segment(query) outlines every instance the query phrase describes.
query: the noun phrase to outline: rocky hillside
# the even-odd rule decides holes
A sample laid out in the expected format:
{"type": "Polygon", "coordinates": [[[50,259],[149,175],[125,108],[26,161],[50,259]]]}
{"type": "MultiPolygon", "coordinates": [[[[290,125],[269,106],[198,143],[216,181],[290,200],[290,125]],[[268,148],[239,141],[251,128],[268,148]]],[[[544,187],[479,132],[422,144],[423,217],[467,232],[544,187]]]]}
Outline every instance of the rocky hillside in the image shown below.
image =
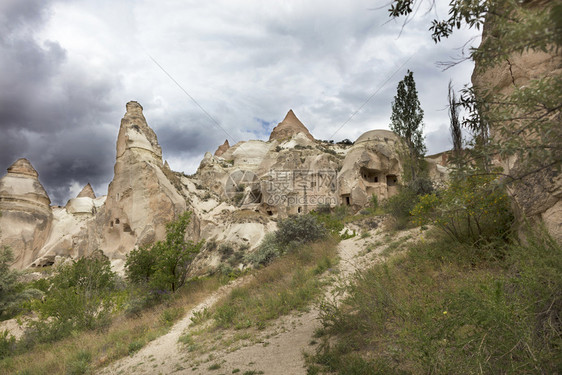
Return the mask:
{"type": "MultiPolygon", "coordinates": [[[[211,243],[226,242],[247,252],[254,249],[266,233],[276,228],[276,220],[289,215],[309,212],[320,205],[348,205],[357,211],[366,205],[373,194],[383,199],[395,194],[402,174],[402,165],[399,155],[400,142],[395,134],[386,130],[373,130],[364,134],[353,144],[338,144],[316,140],[291,110],[273,130],[268,141],[254,140],[240,142],[232,146],[227,141],[214,152],[205,154],[195,175],[191,176],[172,171],[162,157],[162,151],[154,131],[148,126],[140,103],[128,102],[119,130],[114,176],[108,188],[107,196],[97,197],[89,184],[63,207],[50,207],[50,199],[38,179],[38,174],[27,159],[17,160],[0,181],[0,201],[2,241],[13,249],[16,257],[14,268],[40,267],[52,264],[59,258],[78,258],[99,249],[109,258],[116,269],[122,268],[128,252],[134,248],[164,238],[166,224],[188,209],[194,213],[189,234],[194,240],[205,239],[211,243]]],[[[209,246],[199,256],[197,272],[203,272],[218,265],[222,258],[209,246]]],[[[436,180],[444,180],[447,174],[444,158],[428,158],[431,176],[436,180]]]]}

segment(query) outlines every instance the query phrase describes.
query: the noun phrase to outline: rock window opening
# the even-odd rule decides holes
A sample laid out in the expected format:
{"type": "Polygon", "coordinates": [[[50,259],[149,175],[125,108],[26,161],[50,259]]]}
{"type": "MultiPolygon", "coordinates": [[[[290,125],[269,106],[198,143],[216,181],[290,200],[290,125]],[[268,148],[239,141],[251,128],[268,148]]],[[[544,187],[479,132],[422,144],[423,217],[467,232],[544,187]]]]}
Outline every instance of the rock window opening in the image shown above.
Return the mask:
{"type": "Polygon", "coordinates": [[[350,195],[342,195],[341,198],[342,199],[342,203],[349,206],[351,204],[350,195]]]}
{"type": "Polygon", "coordinates": [[[388,187],[389,186],[393,186],[397,185],[397,176],[395,175],[387,175],[386,178],[388,187]]]}
{"type": "Polygon", "coordinates": [[[270,216],[273,216],[273,212],[271,210],[267,210],[267,214],[270,216]]]}
{"type": "Polygon", "coordinates": [[[120,224],[120,222],[119,218],[116,218],[115,220],[115,224],[118,225],[120,224]]]}
{"type": "Polygon", "coordinates": [[[110,227],[113,227],[114,226],[114,222],[112,220],[110,223],[110,227]]]}
{"type": "Polygon", "coordinates": [[[376,170],[363,167],[360,169],[360,173],[363,179],[368,182],[373,182],[377,183],[379,180],[378,176],[380,172],[376,170]]]}
{"type": "Polygon", "coordinates": [[[301,213],[302,211],[302,207],[298,207],[298,213],[301,213]]]}

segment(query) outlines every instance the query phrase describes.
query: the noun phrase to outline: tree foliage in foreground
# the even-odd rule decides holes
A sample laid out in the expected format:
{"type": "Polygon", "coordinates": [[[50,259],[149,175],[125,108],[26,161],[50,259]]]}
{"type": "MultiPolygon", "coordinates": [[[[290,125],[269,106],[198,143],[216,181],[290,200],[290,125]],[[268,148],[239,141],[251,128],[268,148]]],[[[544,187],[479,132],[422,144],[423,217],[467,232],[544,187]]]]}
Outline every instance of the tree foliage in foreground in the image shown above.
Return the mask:
{"type": "MultiPolygon", "coordinates": [[[[462,124],[476,135],[472,150],[473,162],[487,165],[492,157],[499,157],[503,160],[516,157],[518,161],[518,167],[509,171],[508,181],[522,181],[525,177],[553,168],[559,173],[562,163],[562,76],[554,71],[548,71],[522,84],[513,81],[513,92],[506,95],[486,90],[482,87],[468,88],[463,92],[460,103],[470,113],[462,124]],[[488,132],[492,133],[494,140],[489,140],[488,132]]],[[[475,61],[477,70],[485,71],[500,64],[510,64],[510,57],[532,51],[558,55],[562,46],[562,4],[560,0],[544,2],[509,0],[452,0],[449,4],[449,18],[434,20],[430,28],[434,42],[448,37],[456,30],[465,25],[471,28],[482,29],[486,21],[488,26],[479,47],[470,49],[469,58],[475,61]]],[[[390,17],[409,17],[423,4],[424,0],[392,0],[389,12],[390,17]]],[[[428,7],[433,7],[435,2],[427,0],[428,7]]]]}
{"type": "Polygon", "coordinates": [[[128,254],[125,267],[126,269],[125,273],[128,280],[134,283],[148,283],[152,288],[160,290],[167,290],[174,292],[185,283],[189,268],[194,258],[199,252],[203,243],[202,242],[194,243],[193,241],[185,239],[185,233],[191,217],[191,212],[185,212],[176,220],[170,223],[166,227],[166,236],[165,240],[157,242],[149,246],[141,247],[132,251],[128,254]]]}

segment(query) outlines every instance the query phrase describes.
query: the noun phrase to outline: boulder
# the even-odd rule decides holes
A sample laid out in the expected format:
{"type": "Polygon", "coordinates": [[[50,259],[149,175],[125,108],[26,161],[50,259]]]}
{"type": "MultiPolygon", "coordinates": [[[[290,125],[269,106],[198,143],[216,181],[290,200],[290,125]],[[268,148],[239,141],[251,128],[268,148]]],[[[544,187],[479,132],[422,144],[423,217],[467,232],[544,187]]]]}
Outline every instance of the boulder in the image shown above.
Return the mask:
{"type": "Polygon", "coordinates": [[[1,243],[10,247],[14,254],[15,260],[13,264],[14,268],[22,269],[34,261],[49,236],[53,218],[48,195],[38,179],[38,174],[31,164],[27,159],[19,159],[7,169],[8,173],[0,179],[0,229],[1,243]]]}

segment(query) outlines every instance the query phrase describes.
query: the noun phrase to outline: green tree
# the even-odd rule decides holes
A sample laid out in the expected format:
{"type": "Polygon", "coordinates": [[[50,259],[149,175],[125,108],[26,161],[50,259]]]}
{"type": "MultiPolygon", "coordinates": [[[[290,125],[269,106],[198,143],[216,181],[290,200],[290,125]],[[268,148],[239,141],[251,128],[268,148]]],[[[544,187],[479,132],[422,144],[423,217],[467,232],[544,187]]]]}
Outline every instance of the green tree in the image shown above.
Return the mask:
{"type": "Polygon", "coordinates": [[[458,165],[461,163],[463,143],[462,137],[461,122],[459,117],[459,113],[460,105],[456,96],[456,94],[452,86],[452,82],[450,80],[448,87],[448,104],[449,110],[450,128],[449,128],[453,145],[453,153],[454,163],[458,165]]]}
{"type": "Polygon", "coordinates": [[[132,250],[127,256],[125,270],[126,278],[131,282],[137,284],[148,283],[155,271],[156,263],[156,253],[151,251],[151,246],[143,246],[132,250]]]}
{"type": "Polygon", "coordinates": [[[159,241],[148,247],[143,247],[132,251],[127,257],[126,266],[126,275],[128,280],[134,283],[148,283],[152,288],[169,290],[174,292],[184,284],[191,264],[196,254],[198,254],[202,246],[203,242],[194,243],[193,241],[185,239],[185,233],[191,217],[191,212],[185,212],[176,220],[170,223],[166,227],[166,240],[159,241]]]}
{"type": "Polygon", "coordinates": [[[423,128],[423,117],[424,113],[421,107],[412,72],[408,70],[407,74],[402,81],[398,82],[397,93],[392,103],[392,109],[390,129],[402,138],[406,144],[407,148],[407,161],[411,174],[408,178],[412,181],[416,180],[422,167],[422,159],[425,154],[426,149],[422,132],[423,128]]]}

